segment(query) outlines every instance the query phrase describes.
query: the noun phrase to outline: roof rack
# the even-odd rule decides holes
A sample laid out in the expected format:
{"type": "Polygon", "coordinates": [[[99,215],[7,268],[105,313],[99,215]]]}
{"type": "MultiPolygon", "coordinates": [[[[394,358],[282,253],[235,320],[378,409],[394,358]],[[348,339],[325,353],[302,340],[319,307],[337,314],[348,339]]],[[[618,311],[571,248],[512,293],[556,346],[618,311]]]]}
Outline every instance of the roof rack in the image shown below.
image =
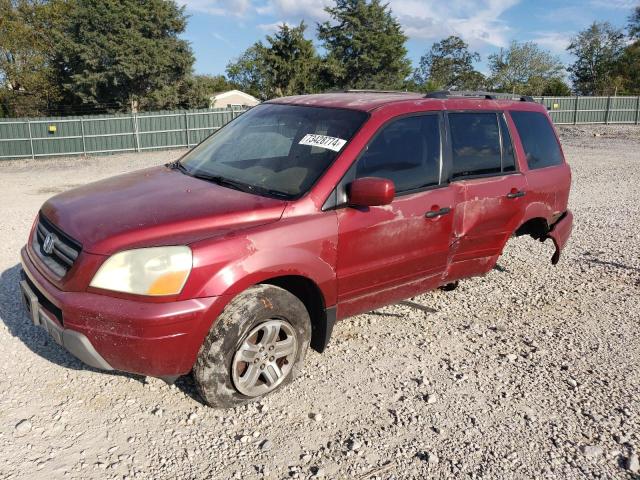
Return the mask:
{"type": "Polygon", "coordinates": [[[388,90],[368,89],[348,89],[340,91],[343,93],[386,93],[407,94],[411,94],[416,92],[394,90],[388,90]]]}
{"type": "Polygon", "coordinates": [[[430,92],[425,95],[425,98],[430,98],[445,99],[459,97],[470,97],[490,99],[492,100],[497,98],[494,94],[490,92],[476,91],[457,91],[441,90],[439,91],[430,92]]]}
{"type": "MultiPolygon", "coordinates": [[[[481,91],[459,91],[441,90],[427,93],[424,98],[442,99],[457,98],[482,98],[490,100],[497,100],[501,99],[506,100],[510,100],[513,98],[500,98],[497,93],[481,91]]],[[[530,96],[519,96],[518,99],[524,102],[534,102],[535,100],[530,96]]]]}

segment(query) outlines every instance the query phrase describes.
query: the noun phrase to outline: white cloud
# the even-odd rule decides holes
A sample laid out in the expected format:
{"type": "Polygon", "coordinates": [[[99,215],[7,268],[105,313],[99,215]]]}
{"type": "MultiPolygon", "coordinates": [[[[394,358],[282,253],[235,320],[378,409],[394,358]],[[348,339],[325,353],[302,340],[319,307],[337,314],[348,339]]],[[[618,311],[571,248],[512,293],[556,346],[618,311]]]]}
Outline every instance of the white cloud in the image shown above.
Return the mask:
{"type": "Polygon", "coordinates": [[[507,45],[510,29],[501,17],[504,13],[519,2],[519,0],[450,0],[446,2],[431,0],[392,0],[390,4],[393,11],[403,26],[407,35],[412,38],[436,40],[449,35],[459,35],[474,47],[488,45],[501,47],[507,45]]]}
{"type": "Polygon", "coordinates": [[[637,6],[637,0],[590,0],[590,5],[594,7],[606,9],[620,9],[631,10],[637,6]]]}
{"type": "Polygon", "coordinates": [[[252,0],[178,0],[178,3],[186,6],[188,10],[205,13],[213,15],[224,15],[243,16],[249,11],[252,6],[252,0]]]}
{"type": "Polygon", "coordinates": [[[211,32],[212,37],[226,44],[231,47],[234,47],[235,45],[225,37],[217,32],[211,32]]]}
{"type": "Polygon", "coordinates": [[[572,37],[571,33],[563,32],[557,32],[549,31],[545,32],[539,31],[541,32],[533,32],[534,37],[532,41],[549,50],[556,55],[563,55],[567,53],[566,49],[570,42],[572,37]]]}
{"type": "MultiPolygon", "coordinates": [[[[521,0],[389,0],[390,7],[410,38],[425,40],[438,40],[449,35],[459,35],[474,47],[491,46],[501,47],[506,45],[511,31],[509,27],[500,17],[521,0]]],[[[334,4],[332,0],[180,0],[189,10],[217,15],[251,16],[284,18],[289,23],[294,24],[304,19],[309,23],[326,20],[328,16],[324,9],[328,5],[334,4]]],[[[266,31],[272,31],[279,23],[266,22],[259,27],[266,31]]],[[[612,0],[620,2],[626,0],[612,0]]]]}
{"type": "Polygon", "coordinates": [[[257,27],[261,30],[267,33],[273,33],[279,30],[280,26],[285,25],[291,25],[286,22],[282,21],[272,23],[264,24],[258,24],[257,27]]]}
{"type": "Polygon", "coordinates": [[[268,15],[285,16],[289,18],[304,19],[315,21],[325,20],[328,16],[324,10],[326,6],[333,3],[331,0],[178,0],[179,3],[186,6],[190,11],[199,12],[215,15],[245,16],[249,14],[260,16],[268,15]]]}
{"type": "Polygon", "coordinates": [[[273,12],[281,16],[287,16],[287,18],[303,19],[308,21],[321,21],[326,20],[328,16],[324,9],[327,6],[334,3],[330,0],[269,0],[268,3],[273,12]]]}

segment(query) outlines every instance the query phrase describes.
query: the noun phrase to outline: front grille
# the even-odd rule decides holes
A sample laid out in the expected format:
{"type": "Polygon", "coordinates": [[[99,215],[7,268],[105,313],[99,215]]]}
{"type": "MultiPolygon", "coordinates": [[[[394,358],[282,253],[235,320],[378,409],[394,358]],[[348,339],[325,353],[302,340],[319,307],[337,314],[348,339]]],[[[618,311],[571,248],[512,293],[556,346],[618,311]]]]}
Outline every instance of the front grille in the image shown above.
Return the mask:
{"type": "Polygon", "coordinates": [[[40,213],[38,224],[33,239],[32,247],[41,260],[53,273],[59,277],[63,277],[73,265],[81,250],[81,245],[76,241],[67,235],[54,225],[40,213]]]}

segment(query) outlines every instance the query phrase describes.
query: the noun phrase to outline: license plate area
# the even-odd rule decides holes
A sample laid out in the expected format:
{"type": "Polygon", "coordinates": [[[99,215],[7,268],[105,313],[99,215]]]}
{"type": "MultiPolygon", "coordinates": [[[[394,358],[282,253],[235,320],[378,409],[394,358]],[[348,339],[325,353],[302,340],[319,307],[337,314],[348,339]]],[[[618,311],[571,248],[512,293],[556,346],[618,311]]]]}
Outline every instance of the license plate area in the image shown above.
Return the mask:
{"type": "Polygon", "coordinates": [[[25,307],[29,313],[34,324],[43,328],[46,330],[56,343],[63,346],[63,329],[49,316],[45,310],[41,308],[37,295],[33,291],[27,282],[23,280],[20,282],[21,294],[25,307]]]}
{"type": "Polygon", "coordinates": [[[38,298],[24,279],[20,283],[21,294],[24,305],[30,315],[32,320],[35,325],[40,326],[40,308],[38,298]]]}

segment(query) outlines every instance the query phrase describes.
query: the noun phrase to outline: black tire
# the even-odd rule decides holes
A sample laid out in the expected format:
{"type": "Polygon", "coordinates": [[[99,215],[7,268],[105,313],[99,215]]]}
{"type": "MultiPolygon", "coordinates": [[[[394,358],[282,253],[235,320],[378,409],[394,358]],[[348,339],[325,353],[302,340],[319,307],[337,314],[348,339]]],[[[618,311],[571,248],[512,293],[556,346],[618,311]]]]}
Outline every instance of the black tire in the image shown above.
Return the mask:
{"type": "Polygon", "coordinates": [[[257,326],[272,319],[286,320],[293,328],[297,342],[297,352],[291,370],[285,379],[273,391],[281,388],[290,383],[302,368],[311,337],[311,329],[309,313],[304,305],[296,296],[277,286],[262,284],[254,286],[237,296],[214,322],[199,352],[193,371],[195,383],[202,398],[210,406],[218,408],[231,408],[259,400],[266,395],[250,397],[240,393],[234,384],[232,376],[232,363],[236,352],[250,332],[257,326]]]}

